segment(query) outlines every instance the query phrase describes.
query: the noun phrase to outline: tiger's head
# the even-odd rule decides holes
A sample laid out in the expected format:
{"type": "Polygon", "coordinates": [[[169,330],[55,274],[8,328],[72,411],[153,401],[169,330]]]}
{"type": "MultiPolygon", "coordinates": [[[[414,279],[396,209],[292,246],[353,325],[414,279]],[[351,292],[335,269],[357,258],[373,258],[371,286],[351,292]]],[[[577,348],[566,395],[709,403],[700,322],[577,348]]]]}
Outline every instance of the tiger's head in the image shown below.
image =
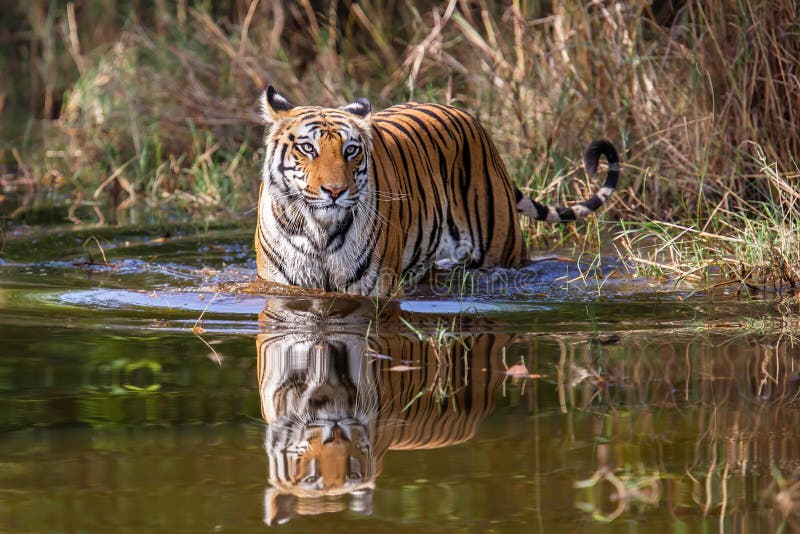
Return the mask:
{"type": "Polygon", "coordinates": [[[266,139],[266,156],[262,177],[270,202],[281,202],[288,212],[328,225],[342,221],[361,199],[365,198],[369,191],[369,169],[372,146],[371,131],[371,104],[362,97],[341,108],[327,108],[312,106],[294,106],[271,86],[261,96],[262,119],[269,127],[266,139]]]}
{"type": "Polygon", "coordinates": [[[296,513],[303,515],[344,509],[349,498],[352,510],[370,513],[372,494],[377,473],[373,444],[378,406],[377,389],[374,378],[367,368],[363,337],[349,335],[324,336],[294,333],[283,336],[259,335],[257,340],[263,416],[267,425],[265,447],[269,461],[270,487],[265,494],[266,520],[269,524],[285,522],[296,513]]]}
{"type": "Polygon", "coordinates": [[[281,423],[269,425],[267,435],[267,454],[270,465],[270,488],[265,492],[266,519],[269,524],[284,522],[296,514],[304,515],[317,513],[339,511],[348,506],[355,511],[370,514],[376,473],[369,425],[354,418],[331,420],[311,418],[304,421],[283,421],[288,428],[279,428],[281,423]]]}

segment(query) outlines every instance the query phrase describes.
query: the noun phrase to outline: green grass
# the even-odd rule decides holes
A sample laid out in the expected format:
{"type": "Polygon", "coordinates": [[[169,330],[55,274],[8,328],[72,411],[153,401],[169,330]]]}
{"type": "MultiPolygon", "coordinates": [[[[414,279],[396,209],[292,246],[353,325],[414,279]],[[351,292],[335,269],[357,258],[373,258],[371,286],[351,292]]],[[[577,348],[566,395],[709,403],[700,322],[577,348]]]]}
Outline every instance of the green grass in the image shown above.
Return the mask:
{"type": "Polygon", "coordinates": [[[707,284],[712,284],[711,275],[721,273],[744,290],[757,291],[795,289],[800,278],[800,194],[776,169],[759,148],[756,154],[762,173],[758,178],[773,197],[769,200],[750,201],[740,198],[735,199],[744,209],[732,209],[726,206],[726,199],[737,196],[735,191],[730,190],[710,214],[683,223],[647,222],[626,224],[617,238],[629,256],[648,271],[663,274],[674,274],[680,279],[692,279],[707,284]]]}

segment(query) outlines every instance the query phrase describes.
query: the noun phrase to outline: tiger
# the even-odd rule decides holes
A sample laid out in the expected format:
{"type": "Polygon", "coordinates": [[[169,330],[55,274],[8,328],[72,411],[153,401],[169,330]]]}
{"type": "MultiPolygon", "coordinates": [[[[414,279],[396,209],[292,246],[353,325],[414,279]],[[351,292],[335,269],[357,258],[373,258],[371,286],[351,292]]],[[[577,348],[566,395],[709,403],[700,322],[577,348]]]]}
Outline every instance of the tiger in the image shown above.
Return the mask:
{"type": "Polygon", "coordinates": [[[265,153],[258,198],[255,240],[257,275],[263,280],[307,288],[369,296],[392,296],[421,277],[438,262],[451,261],[471,268],[520,267],[529,257],[518,214],[553,224],[583,219],[603,205],[616,189],[620,168],[618,154],[613,144],[606,140],[593,141],[585,151],[584,166],[589,175],[597,174],[600,156],[605,156],[609,166],[604,184],[592,197],[574,206],[558,207],[544,205],[526,196],[514,184],[485,128],[473,116],[455,107],[434,103],[403,103],[375,113],[365,97],[340,107],[296,106],[270,86],[260,95],[261,116],[265,125],[265,153]]]}
{"type": "MultiPolygon", "coordinates": [[[[482,420],[492,411],[496,395],[505,377],[504,350],[514,339],[510,334],[483,333],[464,335],[453,334],[447,343],[437,343],[407,331],[365,335],[363,322],[348,325],[335,321],[336,330],[312,322],[309,329],[269,327],[256,338],[258,386],[263,419],[266,423],[265,448],[269,466],[269,486],[265,492],[265,522],[270,525],[283,523],[296,516],[348,509],[365,514],[372,514],[372,498],[386,451],[450,447],[473,438],[482,420]],[[391,370],[402,361],[407,368],[391,370]]],[[[292,314],[292,308],[269,301],[259,319],[274,325],[273,318],[292,314]]],[[[329,319],[342,319],[343,309],[324,311],[329,319]]],[[[302,319],[310,319],[306,310],[301,311],[302,319]]]]}

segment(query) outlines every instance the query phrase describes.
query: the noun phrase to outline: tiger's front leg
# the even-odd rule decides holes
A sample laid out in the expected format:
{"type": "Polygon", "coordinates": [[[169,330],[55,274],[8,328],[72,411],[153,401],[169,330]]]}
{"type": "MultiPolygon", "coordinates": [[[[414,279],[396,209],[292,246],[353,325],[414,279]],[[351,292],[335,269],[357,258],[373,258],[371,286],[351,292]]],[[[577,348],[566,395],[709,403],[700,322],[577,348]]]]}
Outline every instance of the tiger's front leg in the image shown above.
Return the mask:
{"type": "Polygon", "coordinates": [[[444,270],[452,270],[458,267],[462,267],[473,268],[479,261],[475,253],[475,248],[473,242],[469,239],[462,238],[457,241],[451,238],[449,239],[443,239],[436,256],[435,267],[444,270]]]}

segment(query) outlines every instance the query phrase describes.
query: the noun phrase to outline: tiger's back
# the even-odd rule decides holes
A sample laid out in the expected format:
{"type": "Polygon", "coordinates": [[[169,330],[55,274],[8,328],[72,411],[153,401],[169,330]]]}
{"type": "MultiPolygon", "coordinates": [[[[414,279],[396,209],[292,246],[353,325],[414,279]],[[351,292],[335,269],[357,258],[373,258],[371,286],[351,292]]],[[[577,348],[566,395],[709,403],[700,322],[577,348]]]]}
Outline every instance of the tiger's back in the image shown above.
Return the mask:
{"type": "Polygon", "coordinates": [[[474,118],[457,108],[436,104],[408,103],[391,107],[373,115],[373,174],[380,195],[376,197],[377,209],[387,217],[388,227],[382,236],[383,256],[390,260],[392,254],[402,254],[400,269],[405,277],[426,271],[435,260],[452,258],[474,267],[495,266],[514,267],[526,258],[527,250],[517,218],[515,191],[504,165],[486,131],[474,118]],[[406,244],[401,251],[391,246],[397,242],[406,244]]]}

